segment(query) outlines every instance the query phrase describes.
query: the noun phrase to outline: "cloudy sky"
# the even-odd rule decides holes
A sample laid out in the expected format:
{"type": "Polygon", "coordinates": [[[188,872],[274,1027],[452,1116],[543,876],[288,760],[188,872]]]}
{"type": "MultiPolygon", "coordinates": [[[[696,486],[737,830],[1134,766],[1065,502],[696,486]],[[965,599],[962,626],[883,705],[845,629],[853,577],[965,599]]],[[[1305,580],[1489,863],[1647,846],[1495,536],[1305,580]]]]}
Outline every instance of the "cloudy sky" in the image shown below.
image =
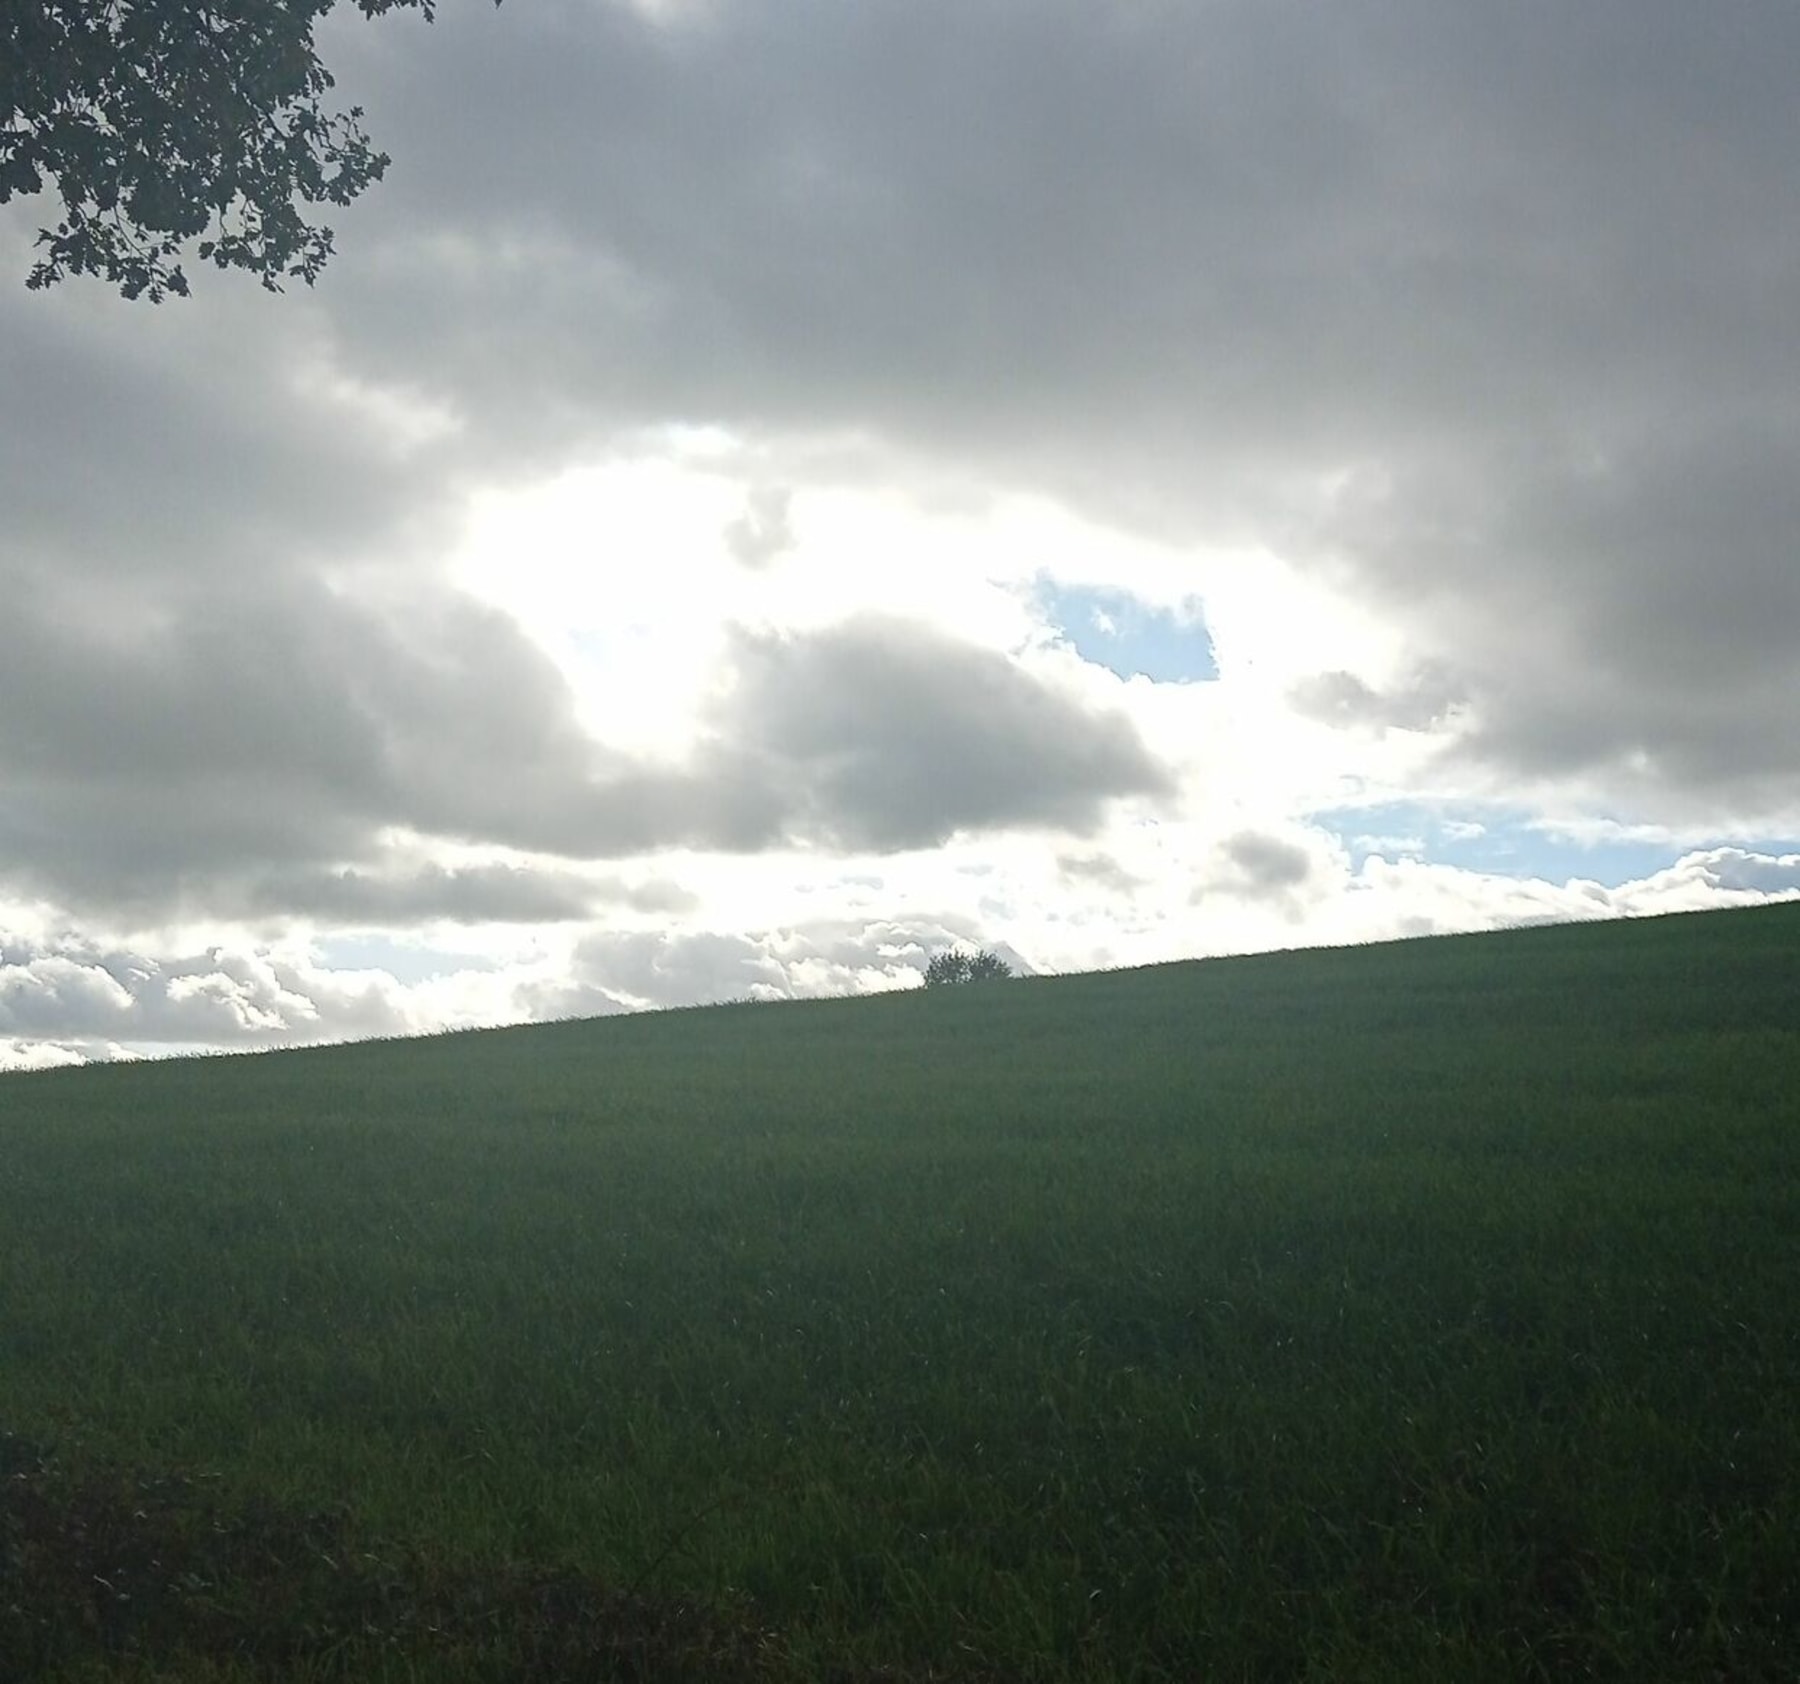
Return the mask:
{"type": "Polygon", "coordinates": [[[319,48],[394,166],[335,226],[339,251],[316,289],[279,297],[192,264],[192,299],[128,304],[93,280],[27,293],[31,238],[55,204],[15,200],[0,225],[0,1065],[357,1036],[694,1002],[901,988],[951,941],[989,945],[1033,971],[1751,902],[1800,892],[1800,11],[1787,0],[1304,4],[1279,0],[447,0],[439,19],[332,17],[319,48]]]}

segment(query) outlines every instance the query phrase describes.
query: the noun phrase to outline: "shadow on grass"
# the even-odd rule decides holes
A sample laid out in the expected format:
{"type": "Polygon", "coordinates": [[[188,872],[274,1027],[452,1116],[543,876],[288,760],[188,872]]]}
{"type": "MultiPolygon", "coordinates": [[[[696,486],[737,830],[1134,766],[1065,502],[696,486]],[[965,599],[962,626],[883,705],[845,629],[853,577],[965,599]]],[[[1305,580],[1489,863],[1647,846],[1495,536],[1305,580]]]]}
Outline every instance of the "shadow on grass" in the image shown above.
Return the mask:
{"type": "MultiPolygon", "coordinates": [[[[231,1504],[209,1476],[108,1471],[73,1475],[43,1448],[0,1433],[0,1679],[41,1679],[67,1672],[174,1675],[205,1668],[210,1675],[268,1680],[422,1676],[474,1680],[528,1679],[554,1684],[703,1680],[747,1684],[789,1676],[775,1638],[748,1619],[608,1588],[581,1573],[515,1565],[477,1571],[376,1549],[355,1537],[346,1512],[298,1512],[259,1502],[231,1504]]],[[[884,1670],[844,1675],[844,1684],[901,1678],[884,1670]]]]}

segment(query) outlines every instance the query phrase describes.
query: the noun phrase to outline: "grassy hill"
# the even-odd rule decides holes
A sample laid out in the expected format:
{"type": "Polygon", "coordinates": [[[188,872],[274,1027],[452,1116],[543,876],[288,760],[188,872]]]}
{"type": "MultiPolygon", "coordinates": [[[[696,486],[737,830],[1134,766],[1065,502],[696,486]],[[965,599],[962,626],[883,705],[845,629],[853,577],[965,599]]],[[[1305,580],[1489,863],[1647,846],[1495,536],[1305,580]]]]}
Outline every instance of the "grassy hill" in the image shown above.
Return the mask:
{"type": "Polygon", "coordinates": [[[1218,961],[854,1001],[731,1007],[312,1051],[0,1076],[0,1678],[67,1680],[698,1679],[1794,1679],[1800,1667],[1800,904],[1766,909],[1218,961]]]}

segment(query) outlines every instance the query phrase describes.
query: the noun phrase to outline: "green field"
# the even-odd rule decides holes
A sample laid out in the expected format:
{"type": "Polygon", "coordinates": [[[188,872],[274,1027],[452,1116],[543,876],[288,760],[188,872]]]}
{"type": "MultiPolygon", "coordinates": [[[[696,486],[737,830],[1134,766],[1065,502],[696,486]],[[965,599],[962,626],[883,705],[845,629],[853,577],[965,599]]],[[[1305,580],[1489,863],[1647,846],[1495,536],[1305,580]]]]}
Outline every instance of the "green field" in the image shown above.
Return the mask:
{"type": "Polygon", "coordinates": [[[812,1004],[724,1007],[344,1048],[0,1076],[0,1678],[10,1680],[1341,1680],[1790,1680],[1800,1677],[1800,904],[1764,909],[1229,960],[812,1004]]]}

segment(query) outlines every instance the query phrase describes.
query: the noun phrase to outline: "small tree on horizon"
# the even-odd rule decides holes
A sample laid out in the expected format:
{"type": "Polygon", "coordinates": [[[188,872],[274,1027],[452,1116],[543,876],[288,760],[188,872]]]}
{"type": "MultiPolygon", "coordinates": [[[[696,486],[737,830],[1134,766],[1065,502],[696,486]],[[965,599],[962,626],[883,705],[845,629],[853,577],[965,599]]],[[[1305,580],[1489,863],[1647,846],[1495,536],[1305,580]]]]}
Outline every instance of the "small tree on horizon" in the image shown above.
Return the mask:
{"type": "Polygon", "coordinates": [[[1011,978],[1015,974],[1011,966],[997,954],[985,949],[972,953],[957,948],[936,954],[928,963],[924,975],[926,987],[955,986],[976,982],[1011,978]]]}

